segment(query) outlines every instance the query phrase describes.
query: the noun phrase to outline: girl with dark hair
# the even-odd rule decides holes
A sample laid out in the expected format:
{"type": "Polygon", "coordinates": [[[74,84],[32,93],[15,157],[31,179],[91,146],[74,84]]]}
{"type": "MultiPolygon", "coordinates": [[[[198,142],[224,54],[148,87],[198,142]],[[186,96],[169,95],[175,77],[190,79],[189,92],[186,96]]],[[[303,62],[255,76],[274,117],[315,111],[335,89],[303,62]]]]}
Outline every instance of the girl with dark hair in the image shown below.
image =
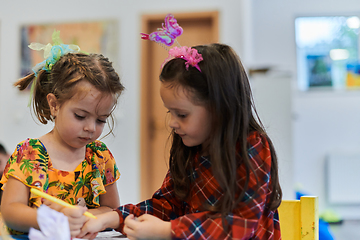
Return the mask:
{"type": "Polygon", "coordinates": [[[280,204],[282,195],[279,183],[277,158],[274,147],[258,117],[253,102],[249,80],[239,58],[232,48],[223,44],[213,44],[201,46],[174,48],[169,51],[170,58],[165,61],[160,77],[161,84],[160,93],[165,107],[169,110],[172,146],[170,151],[169,170],[162,185],[152,198],[136,205],[129,204],[120,207],[113,212],[98,215],[98,220],[90,219],[84,226],[80,237],[107,227],[112,227],[126,234],[131,239],[275,239],[281,239],[277,208],[280,204]]]}

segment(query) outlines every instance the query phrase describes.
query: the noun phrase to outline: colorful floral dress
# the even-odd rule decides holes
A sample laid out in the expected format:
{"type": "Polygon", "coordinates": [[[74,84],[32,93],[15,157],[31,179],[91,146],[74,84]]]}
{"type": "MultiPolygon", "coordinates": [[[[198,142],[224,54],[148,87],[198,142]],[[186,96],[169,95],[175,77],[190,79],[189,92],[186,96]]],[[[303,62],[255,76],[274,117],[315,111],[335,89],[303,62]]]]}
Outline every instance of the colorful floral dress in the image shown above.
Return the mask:
{"type": "MultiPolygon", "coordinates": [[[[63,171],[53,168],[50,158],[45,147],[39,139],[28,139],[19,143],[6,165],[3,176],[0,182],[4,184],[3,189],[6,188],[6,183],[10,175],[17,179],[29,187],[36,187],[49,194],[65,201],[73,205],[77,204],[91,208],[99,207],[99,196],[106,193],[105,186],[109,185],[118,180],[120,175],[113,156],[105,144],[100,141],[96,141],[91,143],[86,146],[86,150],[85,159],[77,167],[73,172],[63,171]]],[[[41,204],[41,198],[31,193],[30,192],[29,207],[39,207],[41,204]]],[[[14,234],[15,232],[9,231],[14,234]]]]}

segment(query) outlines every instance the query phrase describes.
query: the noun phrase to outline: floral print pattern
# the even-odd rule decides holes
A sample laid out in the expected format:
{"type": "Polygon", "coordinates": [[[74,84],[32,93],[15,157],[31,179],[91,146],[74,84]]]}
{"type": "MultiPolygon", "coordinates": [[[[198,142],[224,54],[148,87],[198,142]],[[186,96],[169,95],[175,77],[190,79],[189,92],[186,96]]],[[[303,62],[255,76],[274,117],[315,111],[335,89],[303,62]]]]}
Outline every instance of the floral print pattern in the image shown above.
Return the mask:
{"type": "MultiPolygon", "coordinates": [[[[74,205],[85,200],[85,203],[88,208],[95,208],[100,206],[99,199],[100,195],[106,193],[105,186],[112,184],[119,179],[120,175],[113,156],[105,144],[98,140],[87,145],[86,148],[85,158],[73,172],[64,171],[53,168],[50,158],[45,147],[39,139],[28,139],[18,144],[14,152],[11,156],[4,170],[4,173],[0,182],[4,184],[3,189],[5,188],[9,176],[14,177],[29,187],[35,187],[49,194],[74,205]]],[[[41,198],[31,193],[29,200],[29,207],[37,207],[41,205],[41,198]]]]}

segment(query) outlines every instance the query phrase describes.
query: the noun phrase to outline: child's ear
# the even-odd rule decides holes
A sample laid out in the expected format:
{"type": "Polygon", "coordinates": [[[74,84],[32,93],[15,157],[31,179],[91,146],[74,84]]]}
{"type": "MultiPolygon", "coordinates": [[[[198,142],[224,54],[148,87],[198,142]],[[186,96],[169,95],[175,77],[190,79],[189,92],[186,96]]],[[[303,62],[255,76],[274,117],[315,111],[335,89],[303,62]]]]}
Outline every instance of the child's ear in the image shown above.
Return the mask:
{"type": "Polygon", "coordinates": [[[60,105],[56,97],[53,93],[49,93],[47,96],[47,98],[48,104],[50,108],[50,112],[52,117],[55,118],[60,107],[60,105]]]}

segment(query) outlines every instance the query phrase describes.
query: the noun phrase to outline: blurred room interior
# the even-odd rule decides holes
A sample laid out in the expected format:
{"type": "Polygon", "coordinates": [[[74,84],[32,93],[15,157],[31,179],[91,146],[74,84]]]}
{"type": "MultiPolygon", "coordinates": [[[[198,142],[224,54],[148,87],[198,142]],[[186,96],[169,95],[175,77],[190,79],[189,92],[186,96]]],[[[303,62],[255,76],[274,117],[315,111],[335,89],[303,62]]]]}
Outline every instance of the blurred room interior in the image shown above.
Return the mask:
{"type": "MultiPolygon", "coordinates": [[[[161,179],[165,176],[167,162],[164,149],[160,149],[159,166],[149,162],[147,148],[152,142],[144,127],[152,121],[154,127],[165,124],[165,110],[157,115],[161,122],[149,118],[143,105],[148,101],[145,84],[149,78],[148,72],[153,54],[157,50],[162,58],[167,53],[159,45],[150,49],[140,40],[140,32],[150,30],[153,23],[159,24],[168,12],[180,17],[177,23],[189,26],[188,37],[182,35],[182,44],[203,44],[216,41],[231,45],[239,55],[249,73],[258,113],[274,142],[279,158],[280,181],[285,199],[294,199],[297,193],[319,196],[319,216],[331,216],[350,223],[341,229],[338,224],[331,227],[337,239],[360,239],[359,233],[349,233],[354,229],[360,229],[360,192],[356,182],[360,165],[360,70],[359,53],[360,6],[357,0],[307,0],[299,1],[277,0],[204,0],[192,1],[132,0],[88,0],[52,2],[41,0],[37,1],[15,0],[0,2],[0,141],[11,154],[18,142],[29,137],[41,136],[51,129],[51,124],[45,128],[36,122],[27,106],[29,94],[18,93],[12,84],[29,69],[25,43],[30,39],[35,30],[46,32],[55,27],[61,28],[61,35],[70,39],[72,33],[91,33],[81,37],[89,43],[88,51],[101,51],[112,60],[126,88],[116,111],[116,127],[113,135],[102,139],[112,151],[122,175],[118,182],[121,204],[134,203],[149,197],[154,190],[152,186],[143,185],[157,177],[161,179]],[[199,29],[209,28],[208,34],[201,32],[202,40],[192,35],[190,28],[197,24],[199,29]],[[153,173],[147,172],[152,166],[153,173]]],[[[153,64],[152,73],[151,80],[158,76],[158,68],[153,64]]],[[[46,40],[38,39],[35,41],[47,44],[46,40]]]]}

